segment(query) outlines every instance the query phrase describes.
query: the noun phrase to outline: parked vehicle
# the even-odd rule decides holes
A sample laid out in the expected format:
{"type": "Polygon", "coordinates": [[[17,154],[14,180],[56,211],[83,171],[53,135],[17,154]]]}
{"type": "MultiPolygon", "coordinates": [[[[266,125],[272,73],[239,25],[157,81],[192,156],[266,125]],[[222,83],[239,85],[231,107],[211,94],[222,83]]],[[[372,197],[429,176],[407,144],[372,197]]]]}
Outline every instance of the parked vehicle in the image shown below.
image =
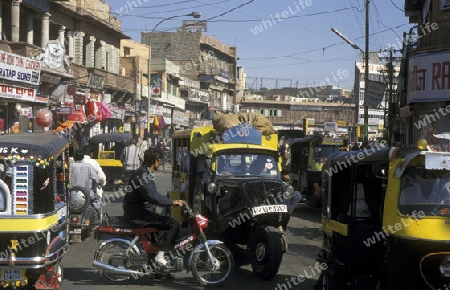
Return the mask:
{"type": "Polygon", "coordinates": [[[339,137],[333,137],[318,135],[313,135],[302,138],[294,139],[289,142],[290,158],[290,181],[295,190],[300,192],[305,202],[312,206],[319,207],[321,206],[321,177],[322,167],[328,156],[338,152],[344,144],[344,139],[339,137]]]}
{"type": "Polygon", "coordinates": [[[276,275],[287,247],[284,231],[290,218],[287,206],[287,200],[293,192],[292,187],[283,182],[280,175],[281,159],[278,153],[278,134],[264,135],[258,130],[242,122],[242,124],[222,132],[216,131],[212,126],[200,127],[189,130],[173,132],[172,139],[174,156],[172,178],[174,190],[171,194],[173,199],[186,199],[193,207],[211,220],[211,225],[208,229],[208,235],[224,241],[232,251],[238,264],[251,264],[254,274],[262,279],[269,280],[276,275]]]}
{"type": "Polygon", "coordinates": [[[116,190],[124,184],[124,174],[123,165],[120,160],[120,156],[124,148],[128,146],[132,137],[131,133],[106,133],[93,136],[89,140],[89,144],[92,154],[92,158],[96,160],[102,168],[107,178],[107,182],[103,190],[116,190]]]}
{"type": "Polygon", "coordinates": [[[34,287],[38,289],[58,289],[63,279],[63,274],[61,262],[68,250],[69,245],[68,234],[68,203],[69,197],[66,186],[68,169],[67,162],[69,142],[63,135],[59,136],[51,133],[28,133],[24,134],[9,134],[0,136],[0,248],[2,252],[0,256],[0,288],[9,288],[34,287]]]}
{"type": "Polygon", "coordinates": [[[154,262],[154,258],[159,249],[157,241],[160,237],[160,229],[151,227],[134,228],[126,223],[122,216],[107,218],[107,223],[98,228],[99,239],[105,235],[110,237],[101,242],[94,256],[93,266],[98,268],[100,275],[110,283],[117,284],[128,282],[133,278],[137,278],[147,275],[166,275],[171,272],[178,272],[184,269],[191,270],[194,277],[203,286],[218,286],[224,284],[230,277],[234,268],[234,261],[231,252],[220,240],[207,240],[204,231],[208,226],[208,219],[196,213],[186,204],[182,208],[184,220],[189,224],[192,233],[177,240],[174,248],[170,253],[170,270],[162,269],[154,262]]]}
{"type": "Polygon", "coordinates": [[[450,240],[450,161],[450,153],[422,151],[426,149],[426,142],[416,148],[403,148],[375,147],[361,151],[342,152],[328,157],[322,168],[323,199],[322,214],[323,246],[317,258],[324,266],[316,289],[443,289],[445,285],[450,285],[450,253],[448,248],[450,240]]]}

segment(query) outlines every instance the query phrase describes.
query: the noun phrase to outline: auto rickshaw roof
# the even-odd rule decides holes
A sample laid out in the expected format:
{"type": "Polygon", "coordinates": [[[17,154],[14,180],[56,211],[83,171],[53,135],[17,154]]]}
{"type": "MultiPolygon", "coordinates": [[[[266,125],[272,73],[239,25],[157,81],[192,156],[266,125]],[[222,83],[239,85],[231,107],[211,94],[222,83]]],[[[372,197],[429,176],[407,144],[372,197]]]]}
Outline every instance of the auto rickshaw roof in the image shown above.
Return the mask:
{"type": "Polygon", "coordinates": [[[90,143],[100,143],[111,142],[128,143],[132,137],[132,134],[128,133],[104,133],[106,134],[101,134],[93,136],[89,140],[90,143]]]}
{"type": "MultiPolygon", "coordinates": [[[[384,160],[387,161],[389,160],[389,147],[381,147],[379,148],[375,147],[372,149],[366,149],[354,151],[341,151],[331,155],[328,158],[326,164],[331,167],[340,164],[344,164],[342,163],[348,164],[349,159],[351,163],[355,163],[355,159],[361,162],[371,162],[384,160]],[[358,153],[362,158],[358,157],[358,153]]],[[[325,168],[325,163],[324,166],[325,168]]]]}
{"type": "Polygon", "coordinates": [[[49,132],[43,133],[30,133],[8,134],[0,136],[0,148],[2,148],[5,155],[10,155],[15,154],[23,156],[37,156],[44,158],[55,155],[68,146],[69,140],[64,135],[60,135],[49,132]],[[9,150],[6,153],[5,150],[9,150]]]}
{"type": "Polygon", "coordinates": [[[299,138],[297,138],[290,140],[290,145],[293,146],[297,144],[306,142],[310,142],[314,140],[322,140],[322,136],[318,135],[310,135],[305,137],[299,138]]]}

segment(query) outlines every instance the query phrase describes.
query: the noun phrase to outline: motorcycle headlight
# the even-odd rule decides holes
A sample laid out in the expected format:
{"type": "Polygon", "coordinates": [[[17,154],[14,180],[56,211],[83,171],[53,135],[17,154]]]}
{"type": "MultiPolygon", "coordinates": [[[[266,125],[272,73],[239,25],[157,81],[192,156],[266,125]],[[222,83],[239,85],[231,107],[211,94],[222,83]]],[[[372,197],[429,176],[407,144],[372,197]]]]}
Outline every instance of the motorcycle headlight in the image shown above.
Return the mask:
{"type": "Polygon", "coordinates": [[[440,267],[439,268],[442,275],[442,276],[446,277],[450,277],[450,256],[447,256],[440,265],[440,267]]]}
{"type": "Polygon", "coordinates": [[[211,182],[213,183],[209,183],[207,188],[208,190],[208,192],[212,193],[216,192],[217,188],[217,186],[215,182],[211,182]]]}

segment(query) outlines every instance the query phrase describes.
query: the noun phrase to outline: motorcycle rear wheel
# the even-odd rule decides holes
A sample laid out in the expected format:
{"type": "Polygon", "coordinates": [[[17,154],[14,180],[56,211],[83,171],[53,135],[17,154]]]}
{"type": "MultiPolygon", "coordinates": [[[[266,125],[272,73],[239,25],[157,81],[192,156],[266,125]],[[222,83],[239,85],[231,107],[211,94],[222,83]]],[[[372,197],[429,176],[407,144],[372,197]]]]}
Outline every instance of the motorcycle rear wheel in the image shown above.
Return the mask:
{"type": "MultiPolygon", "coordinates": [[[[115,267],[126,269],[126,261],[127,257],[131,256],[140,256],[133,248],[128,252],[128,256],[124,252],[129,248],[129,244],[122,241],[111,241],[99,247],[96,252],[95,256],[95,260],[108,265],[115,267]]],[[[132,281],[133,275],[120,274],[112,272],[107,270],[99,269],[99,274],[107,281],[112,284],[126,284],[132,281]]]]}
{"type": "Polygon", "coordinates": [[[192,273],[195,278],[201,285],[206,286],[219,286],[224,284],[231,275],[234,269],[234,259],[232,254],[230,250],[224,245],[216,245],[210,249],[212,256],[217,259],[220,264],[219,270],[213,271],[212,269],[211,260],[210,260],[206,251],[204,251],[193,254],[192,263],[192,273]]]}

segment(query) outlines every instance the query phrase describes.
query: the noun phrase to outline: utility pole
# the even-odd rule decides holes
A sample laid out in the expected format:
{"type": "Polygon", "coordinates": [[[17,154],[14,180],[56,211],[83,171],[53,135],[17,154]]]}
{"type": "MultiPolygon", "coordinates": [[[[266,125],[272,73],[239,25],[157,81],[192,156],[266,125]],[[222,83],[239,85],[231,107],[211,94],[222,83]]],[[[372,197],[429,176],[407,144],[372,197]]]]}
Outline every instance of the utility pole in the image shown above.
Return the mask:
{"type": "MultiPolygon", "coordinates": [[[[364,93],[364,101],[365,103],[368,86],[369,80],[369,7],[370,1],[366,0],[365,3],[365,54],[364,52],[365,60],[365,69],[364,80],[365,84],[364,93]]],[[[364,140],[363,144],[367,145],[368,143],[368,105],[364,104],[364,140]]]]}
{"type": "MultiPolygon", "coordinates": [[[[394,50],[392,47],[383,51],[389,53],[389,57],[382,57],[379,59],[386,59],[387,61],[386,66],[387,70],[386,71],[388,75],[388,100],[387,104],[388,114],[388,118],[387,127],[385,123],[385,137],[388,142],[388,144],[392,145],[394,137],[394,132],[396,128],[395,115],[396,115],[398,102],[396,96],[394,93],[394,79],[395,75],[394,60],[398,60],[400,58],[392,56],[394,53],[401,52],[401,50],[394,50]]],[[[385,107],[385,113],[386,111],[386,105],[385,107]]]]}

